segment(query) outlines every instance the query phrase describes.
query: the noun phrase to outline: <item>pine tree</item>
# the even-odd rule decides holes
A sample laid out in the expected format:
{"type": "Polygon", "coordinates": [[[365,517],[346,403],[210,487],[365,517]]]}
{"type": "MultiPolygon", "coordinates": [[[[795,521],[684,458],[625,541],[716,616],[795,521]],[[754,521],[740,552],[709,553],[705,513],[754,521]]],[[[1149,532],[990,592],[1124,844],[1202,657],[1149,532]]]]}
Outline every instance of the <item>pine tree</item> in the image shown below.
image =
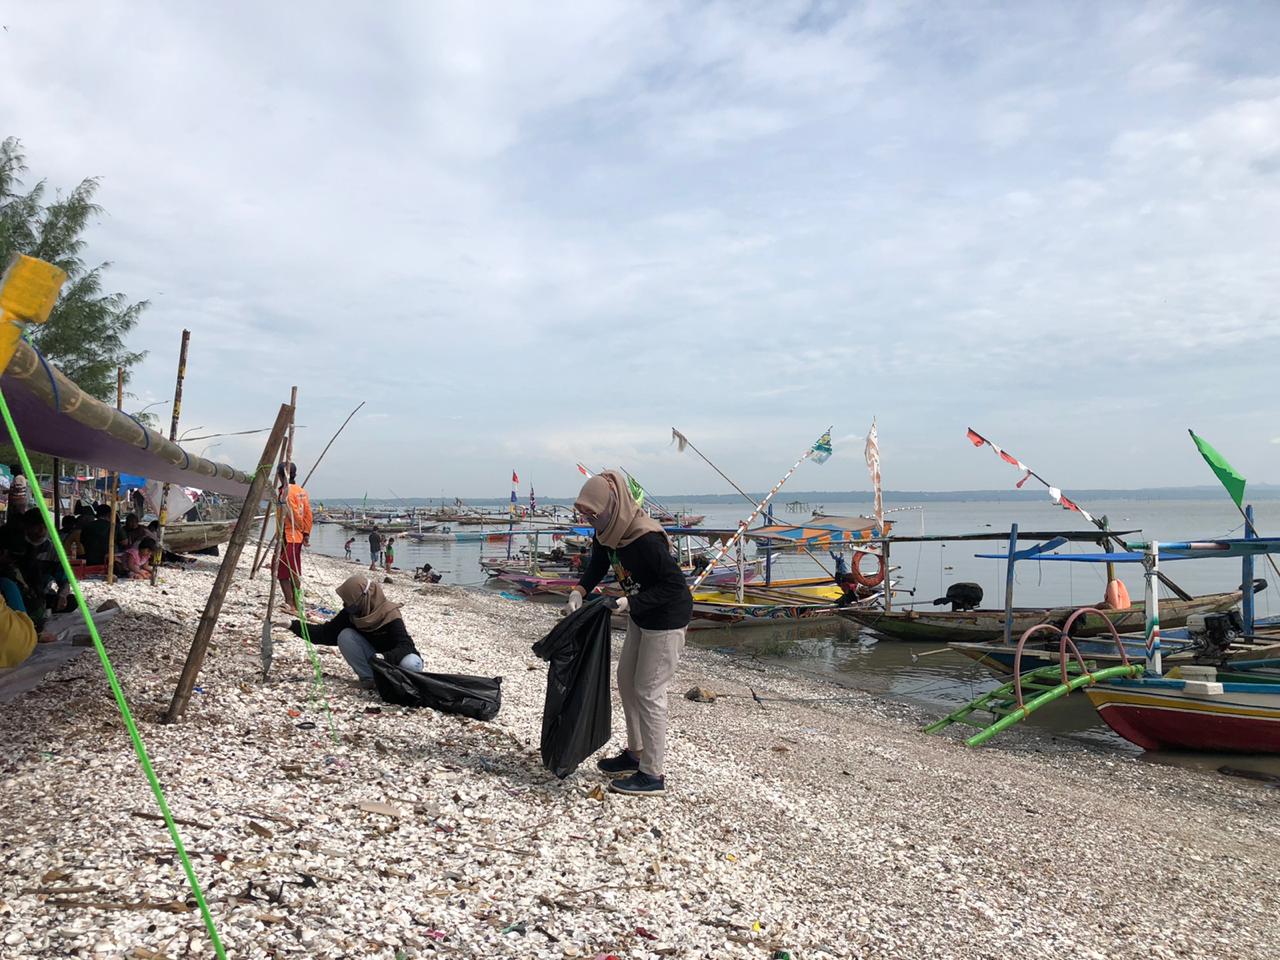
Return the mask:
{"type": "Polygon", "coordinates": [[[21,176],[28,172],[20,141],[12,137],[0,142],[0,269],[14,253],[26,254],[56,264],[69,274],[59,300],[46,324],[31,329],[30,341],[41,353],[86,392],[114,406],[116,391],[116,367],[129,371],[146,354],[127,350],[124,340],[149,302],[129,303],[122,293],[103,293],[103,276],[110,263],[88,267],[82,257],[85,231],[91,219],[102,211],[93,200],[99,185],[97,178],[87,178],[65,195],[58,193],[51,202],[45,203],[46,183],[42,180],[23,193],[21,176]]]}

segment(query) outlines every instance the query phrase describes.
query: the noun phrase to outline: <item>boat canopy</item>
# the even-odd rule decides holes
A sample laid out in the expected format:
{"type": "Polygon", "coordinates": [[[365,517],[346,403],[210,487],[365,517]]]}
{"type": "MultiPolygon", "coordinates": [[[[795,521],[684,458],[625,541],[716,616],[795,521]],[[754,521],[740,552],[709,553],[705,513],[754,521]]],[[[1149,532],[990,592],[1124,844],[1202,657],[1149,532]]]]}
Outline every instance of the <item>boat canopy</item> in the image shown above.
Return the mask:
{"type": "MultiPolygon", "coordinates": [[[[1215,540],[1159,542],[1159,560],[1222,558],[1254,556],[1280,552],[1280,538],[1238,538],[1215,540]]],[[[1141,563],[1147,555],[1143,552],[1124,551],[1092,554],[1040,554],[1031,559],[1039,561],[1055,561],[1101,563],[1141,563]]],[[[974,556],[980,559],[1009,560],[1007,554],[979,554],[974,556]]],[[[1146,546],[1142,544],[1128,543],[1129,547],[1146,546]]]]}
{"type": "Polygon", "coordinates": [[[808,524],[799,526],[779,525],[769,525],[744,531],[744,536],[757,540],[772,541],[789,544],[817,545],[824,546],[868,543],[877,539],[878,529],[872,520],[869,526],[853,529],[842,526],[823,524],[808,524]]]}
{"type": "Polygon", "coordinates": [[[88,395],[26,342],[19,342],[13,358],[0,379],[0,386],[26,447],[43,454],[158,480],[229,495],[246,496],[252,477],[230,466],[194,456],[129,415],[88,395]]]}

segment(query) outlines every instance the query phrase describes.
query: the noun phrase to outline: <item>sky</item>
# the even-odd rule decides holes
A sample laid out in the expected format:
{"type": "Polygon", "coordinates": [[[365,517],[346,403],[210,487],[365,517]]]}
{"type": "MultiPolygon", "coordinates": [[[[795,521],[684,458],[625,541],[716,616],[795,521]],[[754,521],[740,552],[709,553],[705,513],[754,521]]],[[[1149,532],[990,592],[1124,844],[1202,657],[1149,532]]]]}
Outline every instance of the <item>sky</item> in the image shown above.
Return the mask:
{"type": "MultiPolygon", "coordinates": [[[[62,189],[96,175],[105,212],[88,234],[87,258],[110,262],[109,287],[150,303],[129,345],[148,351],[130,390],[167,422],[181,329],[193,331],[181,425],[204,434],[267,427],[292,384],[299,387],[297,459],[304,472],[353,406],[366,402],[311,481],[312,496],[505,496],[513,468],[543,496],[571,496],[581,479],[574,465],[625,466],[656,492],[729,492],[707,465],[669,443],[674,425],[742,486],[766,490],[829,424],[836,454],[826,465],[804,464],[792,485],[805,490],[868,490],[862,436],[876,417],[886,488],[938,490],[1012,486],[1016,472],[964,440],[970,425],[1066,489],[1213,483],[1185,429],[1207,436],[1251,481],[1280,482],[1280,425],[1273,379],[1280,371],[1280,7],[1272,3],[664,2],[166,4],[49,2],[0,6],[0,134],[20,137],[34,179],[62,189]]],[[[250,467],[261,452],[262,435],[192,443],[191,451],[250,467]]]]}

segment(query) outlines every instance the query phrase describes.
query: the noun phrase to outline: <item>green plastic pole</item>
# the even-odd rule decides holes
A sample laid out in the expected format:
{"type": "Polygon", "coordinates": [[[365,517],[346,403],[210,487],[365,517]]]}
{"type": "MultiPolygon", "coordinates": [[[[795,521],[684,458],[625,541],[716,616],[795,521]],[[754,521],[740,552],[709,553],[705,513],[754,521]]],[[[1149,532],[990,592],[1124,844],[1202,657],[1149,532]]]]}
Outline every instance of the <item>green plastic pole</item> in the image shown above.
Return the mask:
{"type": "MultiPolygon", "coordinates": [[[[219,960],[226,960],[226,955],[207,904],[164,794],[108,656],[43,497],[36,495],[35,500],[50,534],[51,541],[70,585],[103,667],[117,705],[131,739],[135,753],[151,788],[201,913],[214,950],[219,960]]],[[[2,391],[0,391],[0,412],[31,488],[38,493],[39,487],[36,476],[2,391]]]]}

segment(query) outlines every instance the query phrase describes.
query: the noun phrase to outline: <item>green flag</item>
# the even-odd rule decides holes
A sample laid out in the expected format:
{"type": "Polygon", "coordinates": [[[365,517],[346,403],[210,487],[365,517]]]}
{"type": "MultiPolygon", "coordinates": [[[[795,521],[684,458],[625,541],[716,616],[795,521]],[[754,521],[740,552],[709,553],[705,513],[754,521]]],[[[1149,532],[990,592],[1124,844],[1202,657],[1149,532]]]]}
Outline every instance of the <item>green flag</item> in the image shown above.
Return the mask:
{"type": "Polygon", "coordinates": [[[1223,485],[1237,506],[1242,508],[1246,479],[1233,468],[1217,450],[1189,429],[1190,435],[1201,455],[1223,485]]]}

